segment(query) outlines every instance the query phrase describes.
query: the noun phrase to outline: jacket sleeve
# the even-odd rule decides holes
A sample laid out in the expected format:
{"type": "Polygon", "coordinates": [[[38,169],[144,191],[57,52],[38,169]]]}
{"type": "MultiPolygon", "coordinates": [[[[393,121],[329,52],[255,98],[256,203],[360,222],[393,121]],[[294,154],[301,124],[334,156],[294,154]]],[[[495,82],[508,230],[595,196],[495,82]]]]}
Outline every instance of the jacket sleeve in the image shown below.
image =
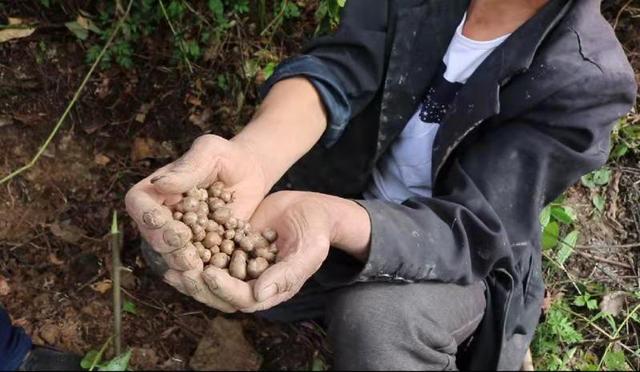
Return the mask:
{"type": "Polygon", "coordinates": [[[327,146],[336,142],[351,118],[361,112],[373,98],[381,85],[384,67],[387,20],[388,15],[387,0],[349,0],[342,12],[340,25],[334,34],[315,39],[305,48],[302,54],[283,61],[261,88],[261,95],[265,96],[274,84],[284,79],[296,76],[303,76],[309,79],[318,92],[329,115],[329,124],[323,140],[327,146]]]}
{"type": "Polygon", "coordinates": [[[610,143],[610,132],[615,121],[629,111],[635,99],[635,84],[628,74],[594,76],[559,90],[533,109],[508,122],[492,128],[489,122],[478,138],[457,151],[440,176],[440,183],[433,197],[411,199],[401,205],[375,200],[358,201],[368,211],[372,225],[369,258],[364,266],[344,263],[333,265],[341,253],[332,253],[326,269],[318,273],[319,281],[328,284],[341,284],[357,281],[385,280],[406,281],[432,280],[464,284],[482,280],[495,268],[513,265],[514,250],[539,247],[540,229],[538,216],[542,208],[578,180],[580,176],[604,164],[607,160],[610,143]]]}

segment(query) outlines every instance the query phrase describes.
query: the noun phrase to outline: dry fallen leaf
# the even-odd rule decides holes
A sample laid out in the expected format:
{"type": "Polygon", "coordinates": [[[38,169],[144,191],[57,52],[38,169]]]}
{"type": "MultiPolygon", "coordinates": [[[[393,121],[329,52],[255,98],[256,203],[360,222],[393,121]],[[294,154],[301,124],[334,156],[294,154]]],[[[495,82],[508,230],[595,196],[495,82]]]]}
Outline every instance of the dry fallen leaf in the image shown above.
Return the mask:
{"type": "Polygon", "coordinates": [[[77,243],[86,235],[86,231],[81,228],[74,225],[69,224],[65,223],[55,223],[50,225],[50,229],[53,235],[57,237],[66,242],[73,244],[77,243]]]}
{"type": "Polygon", "coordinates": [[[604,313],[610,314],[615,317],[619,315],[623,308],[625,302],[626,292],[621,291],[617,291],[608,294],[603,297],[600,303],[600,310],[604,313]]]}
{"type": "Polygon", "coordinates": [[[63,265],[65,262],[57,257],[54,253],[50,253],[48,257],[49,261],[53,264],[57,266],[63,265]]]}
{"type": "Polygon", "coordinates": [[[206,107],[202,112],[198,113],[192,113],[189,117],[189,121],[193,124],[197,126],[203,131],[210,129],[210,120],[213,115],[213,109],[206,107]]]}
{"type": "Polygon", "coordinates": [[[90,287],[93,290],[101,294],[103,294],[109,291],[112,287],[112,281],[109,279],[105,279],[105,280],[91,284],[90,287]]]}
{"type": "Polygon", "coordinates": [[[14,39],[22,38],[30,36],[36,29],[35,27],[24,27],[16,26],[24,23],[22,19],[9,17],[9,26],[15,26],[15,28],[7,28],[0,30],[0,43],[8,41],[14,39]]]}
{"type": "Polygon", "coordinates": [[[131,157],[132,161],[136,162],[145,159],[151,158],[155,159],[164,158],[168,158],[173,155],[171,150],[151,138],[136,137],[134,140],[131,151],[131,157]]]}
{"type": "Polygon", "coordinates": [[[104,166],[108,164],[111,160],[110,158],[105,155],[101,153],[100,153],[96,155],[95,154],[94,161],[95,163],[101,166],[104,166]]]}
{"type": "Polygon", "coordinates": [[[6,278],[2,276],[0,276],[0,296],[7,296],[11,291],[11,289],[6,278]]]}

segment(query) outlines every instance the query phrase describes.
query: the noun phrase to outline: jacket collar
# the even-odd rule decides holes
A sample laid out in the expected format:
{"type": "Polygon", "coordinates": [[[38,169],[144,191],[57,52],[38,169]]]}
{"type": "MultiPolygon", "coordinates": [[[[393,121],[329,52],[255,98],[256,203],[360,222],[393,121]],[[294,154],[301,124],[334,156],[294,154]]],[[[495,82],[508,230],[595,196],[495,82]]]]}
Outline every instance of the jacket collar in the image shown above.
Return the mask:
{"type": "Polygon", "coordinates": [[[400,2],[396,3],[400,8],[393,23],[395,27],[387,66],[380,111],[380,123],[375,156],[372,160],[372,166],[387,149],[404,127],[419,103],[440,63],[455,30],[468,6],[469,0],[423,0],[418,5],[401,7],[400,2]]]}
{"type": "Polygon", "coordinates": [[[495,50],[491,54],[478,68],[463,87],[454,101],[438,132],[433,146],[432,179],[436,180],[442,168],[451,154],[464,138],[488,118],[500,112],[500,89],[514,76],[525,72],[529,69],[539,47],[547,35],[567,12],[573,0],[551,0],[543,9],[519,28],[495,50]]]}

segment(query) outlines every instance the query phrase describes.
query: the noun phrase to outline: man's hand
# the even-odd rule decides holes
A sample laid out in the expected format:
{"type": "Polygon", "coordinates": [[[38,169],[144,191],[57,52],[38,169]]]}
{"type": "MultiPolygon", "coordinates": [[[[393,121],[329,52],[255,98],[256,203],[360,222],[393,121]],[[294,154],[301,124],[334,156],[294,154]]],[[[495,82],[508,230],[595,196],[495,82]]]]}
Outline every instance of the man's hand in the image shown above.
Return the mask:
{"type": "MultiPolygon", "coordinates": [[[[207,287],[198,288],[197,292],[202,296],[209,296],[222,299],[235,308],[244,312],[251,312],[265,310],[289,299],[297,293],[305,282],[318,270],[327,256],[331,245],[335,244],[357,257],[363,257],[355,252],[365,252],[368,244],[370,227],[367,212],[354,202],[327,195],[305,192],[284,191],[270,195],[259,206],[250,222],[255,229],[260,230],[269,227],[277,231],[279,252],[276,264],[270,267],[256,280],[244,282],[230,276],[227,271],[212,267],[207,268],[202,274],[202,278],[207,287]],[[348,238],[343,239],[345,226],[338,217],[346,217],[352,223],[348,238]],[[355,246],[341,246],[341,242],[347,242],[355,246]]],[[[178,272],[173,272],[169,275],[174,276],[178,272]]]]}
{"type": "MultiPolygon", "coordinates": [[[[143,238],[147,240],[155,250],[162,254],[171,269],[179,271],[193,271],[193,276],[199,277],[203,267],[195,248],[190,242],[191,229],[181,222],[173,220],[169,207],[179,201],[184,193],[196,186],[205,187],[218,180],[222,180],[235,197],[229,205],[236,217],[243,219],[249,219],[272,185],[267,181],[261,165],[263,160],[258,158],[248,147],[241,143],[229,141],[217,136],[205,135],[195,140],[190,150],[177,160],[161,168],[134,186],[127,194],[125,200],[128,213],[136,222],[143,238]]],[[[233,309],[219,300],[210,298],[203,301],[211,306],[229,311],[233,309]]],[[[184,293],[191,293],[175,281],[175,272],[166,280],[184,293]]],[[[192,294],[197,299],[202,299],[192,294]]]]}

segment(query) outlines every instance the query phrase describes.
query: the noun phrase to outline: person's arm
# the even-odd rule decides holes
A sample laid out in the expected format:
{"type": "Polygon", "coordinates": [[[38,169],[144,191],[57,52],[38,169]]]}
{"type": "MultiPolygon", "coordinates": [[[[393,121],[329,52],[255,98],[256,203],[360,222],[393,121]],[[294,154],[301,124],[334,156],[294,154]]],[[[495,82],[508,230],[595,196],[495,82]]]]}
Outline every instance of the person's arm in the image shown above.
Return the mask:
{"type": "Polygon", "coordinates": [[[255,311],[271,307],[293,296],[312,275],[323,284],[344,285],[358,281],[416,281],[431,280],[463,284],[483,280],[493,269],[518,264],[513,261],[515,249],[537,249],[539,228],[538,215],[543,206],[554,199],[584,174],[604,164],[608,155],[610,131],[614,122],[630,109],[635,99],[635,86],[632,76],[624,74],[612,76],[601,74],[567,86],[549,97],[534,110],[488,131],[459,153],[445,170],[436,194],[430,198],[413,198],[401,205],[377,200],[352,201],[322,194],[303,192],[280,192],[267,197],[254,214],[251,225],[275,227],[280,236],[278,244],[282,249],[277,262],[252,284],[243,283],[214,268],[205,270],[204,277],[214,292],[225,297],[242,311],[255,311]],[[534,237],[532,241],[512,242],[509,236],[527,237],[534,237]],[[336,265],[326,265],[325,261],[340,253],[340,260],[333,260],[336,265]],[[345,253],[356,259],[346,266],[345,253]],[[340,272],[335,269],[341,265],[346,269],[340,272]]]}

